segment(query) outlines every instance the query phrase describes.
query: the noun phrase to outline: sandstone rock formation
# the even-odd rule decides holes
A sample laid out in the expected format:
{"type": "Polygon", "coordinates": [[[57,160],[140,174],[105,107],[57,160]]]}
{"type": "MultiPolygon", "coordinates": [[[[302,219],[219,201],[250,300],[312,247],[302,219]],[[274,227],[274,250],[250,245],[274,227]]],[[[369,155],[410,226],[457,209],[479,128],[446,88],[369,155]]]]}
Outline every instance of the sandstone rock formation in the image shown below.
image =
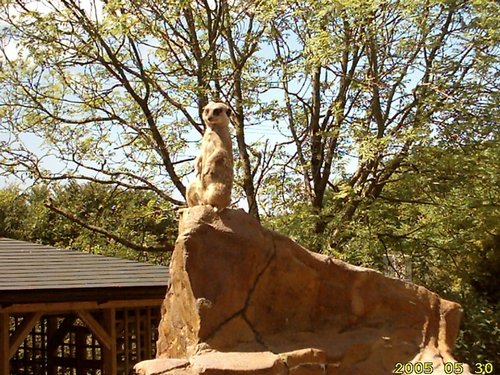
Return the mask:
{"type": "MultiPolygon", "coordinates": [[[[421,374],[420,367],[431,369],[433,374],[444,374],[444,363],[455,362],[452,353],[461,315],[460,305],[443,299],[423,287],[386,277],[375,271],[355,266],[308,251],[284,236],[266,229],[242,210],[227,209],[217,214],[205,205],[185,209],[179,225],[179,235],[170,268],[171,284],[163,305],[156,359],[139,363],[136,368],[138,374],[292,374],[368,375],[391,374],[399,366],[411,362],[405,369],[414,368],[421,374]]],[[[463,374],[469,373],[465,364],[463,374]]]]}

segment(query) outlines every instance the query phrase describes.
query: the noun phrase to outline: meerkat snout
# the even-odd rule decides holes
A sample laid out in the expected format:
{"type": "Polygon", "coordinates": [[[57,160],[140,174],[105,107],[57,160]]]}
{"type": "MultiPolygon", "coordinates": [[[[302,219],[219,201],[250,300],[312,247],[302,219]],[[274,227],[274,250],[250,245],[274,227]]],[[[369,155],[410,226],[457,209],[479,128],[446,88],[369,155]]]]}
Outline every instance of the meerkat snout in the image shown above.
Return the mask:
{"type": "Polygon", "coordinates": [[[211,124],[215,124],[220,123],[226,126],[229,122],[229,118],[231,114],[231,110],[228,106],[222,103],[209,102],[205,107],[203,113],[203,119],[206,123],[211,124]]]}

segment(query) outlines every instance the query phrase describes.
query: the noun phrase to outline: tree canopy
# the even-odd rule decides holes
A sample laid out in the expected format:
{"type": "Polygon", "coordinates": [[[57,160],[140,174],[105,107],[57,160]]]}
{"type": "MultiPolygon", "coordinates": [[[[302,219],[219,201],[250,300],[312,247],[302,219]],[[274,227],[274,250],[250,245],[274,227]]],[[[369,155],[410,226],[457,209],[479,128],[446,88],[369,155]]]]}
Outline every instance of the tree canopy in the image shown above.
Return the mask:
{"type": "Polygon", "coordinates": [[[51,188],[45,185],[36,186],[23,192],[19,187],[9,186],[0,190],[0,237],[6,237],[93,253],[164,264],[168,262],[176,234],[175,219],[173,213],[163,209],[157,195],[150,192],[128,190],[123,188],[115,188],[95,183],[81,184],[74,182],[63,185],[58,185],[51,188]],[[53,210],[54,206],[66,208],[62,215],[58,209],[53,210]]]}
{"type": "Polygon", "coordinates": [[[222,1],[200,0],[105,0],[10,0],[0,4],[0,173],[37,185],[42,184],[52,198],[44,207],[57,215],[132,249],[168,248],[160,236],[152,236],[145,242],[126,230],[127,216],[104,211],[118,221],[114,227],[84,215],[77,205],[59,198],[61,186],[91,186],[105,193],[129,191],[144,197],[146,217],[160,208],[169,218],[173,209],[184,204],[185,186],[192,177],[193,162],[203,127],[201,109],[211,100],[222,100],[233,108],[234,148],[236,164],[235,200],[267,225],[288,234],[310,248],[358,264],[378,268],[395,267],[388,259],[409,259],[412,279],[470,307],[465,336],[460,345],[465,359],[474,362],[499,358],[498,291],[492,285],[498,272],[499,250],[498,117],[498,3],[491,0],[340,0],[222,1]]]}

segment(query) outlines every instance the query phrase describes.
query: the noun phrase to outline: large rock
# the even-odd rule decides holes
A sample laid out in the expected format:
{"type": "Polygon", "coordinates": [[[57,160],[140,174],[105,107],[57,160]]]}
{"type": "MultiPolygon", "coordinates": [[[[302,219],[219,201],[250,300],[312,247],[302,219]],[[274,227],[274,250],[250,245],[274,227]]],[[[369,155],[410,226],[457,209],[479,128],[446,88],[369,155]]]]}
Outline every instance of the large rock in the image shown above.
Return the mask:
{"type": "Polygon", "coordinates": [[[461,309],[458,304],[448,301],[420,286],[389,278],[373,270],[353,266],[337,260],[308,251],[284,236],[266,229],[244,211],[228,209],[216,214],[210,207],[199,206],[184,210],[179,225],[179,234],[170,267],[171,284],[163,305],[156,360],[140,362],[136,367],[138,374],[308,374],[362,375],[391,374],[401,364],[412,362],[421,374],[419,367],[432,368],[434,374],[444,374],[444,363],[453,362],[452,350],[458,331],[461,309]]]}

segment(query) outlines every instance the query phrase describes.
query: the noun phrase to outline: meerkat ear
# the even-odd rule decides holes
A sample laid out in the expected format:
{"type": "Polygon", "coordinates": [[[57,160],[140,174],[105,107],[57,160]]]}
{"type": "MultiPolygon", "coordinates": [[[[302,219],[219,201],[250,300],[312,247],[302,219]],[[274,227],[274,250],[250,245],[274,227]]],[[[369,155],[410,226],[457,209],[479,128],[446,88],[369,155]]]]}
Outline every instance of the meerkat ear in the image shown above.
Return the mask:
{"type": "Polygon", "coordinates": [[[232,110],[229,106],[226,106],[226,113],[228,118],[229,118],[233,116],[234,116],[234,112],[232,110]]]}

